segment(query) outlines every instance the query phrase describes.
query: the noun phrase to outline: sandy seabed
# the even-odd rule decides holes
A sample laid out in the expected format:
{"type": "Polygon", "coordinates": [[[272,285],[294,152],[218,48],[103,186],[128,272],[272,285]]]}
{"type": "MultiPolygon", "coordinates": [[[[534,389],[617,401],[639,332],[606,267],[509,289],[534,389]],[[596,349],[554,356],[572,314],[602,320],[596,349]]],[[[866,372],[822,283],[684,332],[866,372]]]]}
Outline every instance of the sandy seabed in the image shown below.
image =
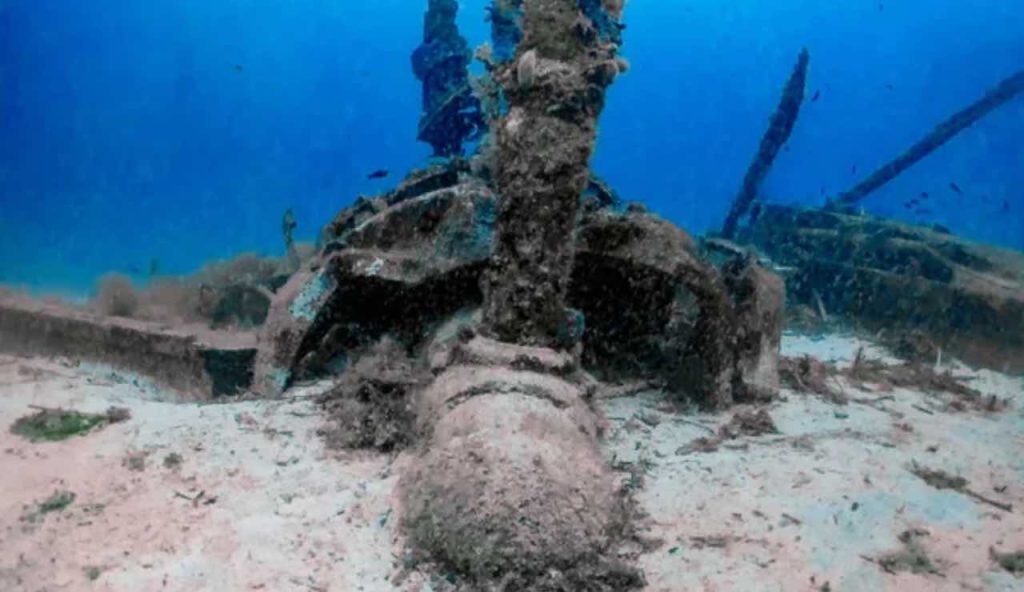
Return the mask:
{"type": "MultiPolygon", "coordinates": [[[[316,433],[322,422],[313,400],[317,387],[295,390],[287,400],[207,404],[183,403],[131,376],[66,360],[0,356],[0,590],[7,591],[416,591],[437,589],[435,576],[406,571],[396,516],[396,484],[409,456],[327,451],[316,433]],[[15,419],[33,412],[31,405],[101,412],[114,405],[131,409],[132,419],[59,443],[31,443],[8,431],[15,419]],[[65,510],[37,514],[38,504],[60,490],[75,494],[65,510]]],[[[932,394],[899,389],[883,393],[845,389],[852,402],[841,407],[815,397],[789,392],[767,407],[780,433],[728,441],[715,452],[685,452],[686,445],[715,431],[730,415],[674,414],[658,392],[599,402],[609,424],[604,453],[615,466],[642,467],[631,476],[647,539],[661,541],[638,558],[651,591],[737,591],[1024,590],[1024,578],[1011,575],[994,562],[989,551],[1024,551],[1024,379],[949,363],[948,369],[969,379],[970,387],[1011,400],[1008,410],[990,414],[943,411],[932,394]],[[957,491],[935,489],[907,470],[914,462],[966,478],[971,490],[1014,507],[1009,513],[957,491]],[[899,536],[917,530],[920,547],[932,563],[932,573],[886,572],[878,559],[905,548],[899,536]]],[[[849,364],[860,346],[870,357],[883,358],[887,352],[851,337],[811,338],[787,334],[782,347],[787,355],[807,354],[849,364]]]]}

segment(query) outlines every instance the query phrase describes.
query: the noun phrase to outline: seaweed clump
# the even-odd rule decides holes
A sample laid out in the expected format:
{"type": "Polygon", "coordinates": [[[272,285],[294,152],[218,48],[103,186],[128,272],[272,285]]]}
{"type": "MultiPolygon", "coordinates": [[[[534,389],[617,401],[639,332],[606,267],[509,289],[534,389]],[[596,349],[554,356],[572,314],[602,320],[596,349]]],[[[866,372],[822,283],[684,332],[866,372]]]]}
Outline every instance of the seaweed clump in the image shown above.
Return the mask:
{"type": "Polygon", "coordinates": [[[126,408],[112,407],[102,414],[94,414],[62,409],[38,408],[38,412],[20,418],[13,423],[9,431],[33,442],[47,441],[52,442],[65,440],[75,436],[83,435],[110,424],[122,422],[132,417],[126,408]]]}
{"type": "Polygon", "coordinates": [[[876,560],[878,564],[887,573],[910,572],[916,574],[930,574],[941,575],[941,574],[920,543],[921,538],[929,534],[925,531],[917,529],[912,529],[899,534],[899,541],[904,546],[901,550],[886,554],[876,560]]]}
{"type": "Polygon", "coordinates": [[[1008,553],[1001,553],[990,548],[990,554],[993,560],[997,562],[1001,567],[1012,574],[1019,576],[1024,575],[1024,551],[1019,551],[1008,553]]]}
{"type": "Polygon", "coordinates": [[[416,360],[412,359],[398,342],[386,338],[357,358],[329,391],[320,396],[318,402],[328,415],[328,425],[320,431],[329,447],[338,448],[374,449],[386,452],[407,447],[412,443],[414,432],[414,415],[409,397],[421,383],[424,372],[416,360]]]}
{"type": "Polygon", "coordinates": [[[139,307],[139,296],[132,284],[131,280],[127,275],[116,273],[109,273],[100,278],[98,282],[94,302],[95,306],[101,313],[109,316],[126,317],[134,316],[139,307]]]}
{"type": "Polygon", "coordinates": [[[45,515],[56,512],[61,512],[68,508],[74,501],[76,497],[75,493],[65,490],[59,490],[54,492],[51,496],[42,501],[38,502],[33,509],[22,516],[21,520],[30,524],[41,522],[45,515]]]}

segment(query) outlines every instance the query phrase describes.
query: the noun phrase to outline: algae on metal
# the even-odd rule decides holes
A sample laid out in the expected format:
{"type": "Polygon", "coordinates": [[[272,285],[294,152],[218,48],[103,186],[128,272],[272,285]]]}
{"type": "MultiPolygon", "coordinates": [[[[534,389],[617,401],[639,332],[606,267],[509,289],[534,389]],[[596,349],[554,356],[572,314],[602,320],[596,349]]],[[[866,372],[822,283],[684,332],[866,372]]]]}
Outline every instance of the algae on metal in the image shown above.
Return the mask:
{"type": "Polygon", "coordinates": [[[289,310],[292,315],[296,318],[310,322],[315,319],[317,310],[317,305],[322,297],[331,289],[331,280],[325,273],[321,272],[304,285],[299,295],[291,304],[289,310]]]}

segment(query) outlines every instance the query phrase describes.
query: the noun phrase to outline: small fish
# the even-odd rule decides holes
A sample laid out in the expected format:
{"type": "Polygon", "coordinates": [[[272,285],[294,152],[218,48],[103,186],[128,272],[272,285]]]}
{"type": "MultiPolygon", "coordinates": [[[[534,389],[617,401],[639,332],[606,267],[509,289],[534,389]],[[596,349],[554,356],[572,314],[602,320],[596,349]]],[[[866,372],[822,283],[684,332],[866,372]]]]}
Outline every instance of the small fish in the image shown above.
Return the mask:
{"type": "Polygon", "coordinates": [[[949,185],[950,189],[954,191],[955,193],[959,195],[963,195],[963,193],[961,189],[955,182],[951,182],[949,185]]]}
{"type": "Polygon", "coordinates": [[[627,24],[623,23],[616,23],[616,27],[621,31],[626,30],[627,28],[627,24]]]}
{"type": "Polygon", "coordinates": [[[1008,213],[1010,210],[1010,205],[1008,200],[1004,200],[1001,207],[1000,212],[1001,213],[1008,213]]]}
{"type": "Polygon", "coordinates": [[[929,196],[928,192],[921,192],[920,196],[922,200],[923,199],[928,199],[929,197],[929,196]]]}
{"type": "Polygon", "coordinates": [[[894,90],[894,86],[891,84],[886,84],[885,87],[886,89],[891,91],[894,90]]]}
{"type": "Polygon", "coordinates": [[[816,90],[811,99],[812,103],[816,102],[820,97],[821,96],[821,92],[820,90],[816,90]]]}
{"type": "Polygon", "coordinates": [[[369,179],[383,179],[390,175],[390,171],[386,169],[379,169],[370,173],[367,177],[369,179]]]}
{"type": "Polygon", "coordinates": [[[853,165],[851,168],[851,174],[856,174],[857,172],[857,165],[853,165]]]}
{"type": "Polygon", "coordinates": [[[236,72],[240,72],[244,71],[244,66],[241,64],[237,64],[233,67],[236,72]]]}

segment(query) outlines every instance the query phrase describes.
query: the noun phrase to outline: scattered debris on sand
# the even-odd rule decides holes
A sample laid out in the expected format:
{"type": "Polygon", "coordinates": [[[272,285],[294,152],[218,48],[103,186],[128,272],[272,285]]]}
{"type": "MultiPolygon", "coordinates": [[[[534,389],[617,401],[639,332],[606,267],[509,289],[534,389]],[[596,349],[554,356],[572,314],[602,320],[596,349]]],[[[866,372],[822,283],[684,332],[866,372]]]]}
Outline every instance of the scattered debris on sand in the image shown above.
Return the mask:
{"type": "Polygon", "coordinates": [[[942,575],[933,561],[928,555],[919,541],[924,537],[930,536],[928,532],[921,529],[910,529],[900,534],[898,538],[903,547],[901,550],[886,554],[873,560],[885,571],[892,574],[903,572],[910,572],[916,574],[923,574],[942,575]]]}
{"type": "Polygon", "coordinates": [[[982,502],[1007,512],[1012,512],[1012,505],[997,501],[982,495],[968,488],[969,482],[966,478],[952,475],[942,470],[929,469],[913,462],[910,468],[912,473],[934,488],[942,490],[948,489],[962,493],[982,502]]]}
{"type": "Polygon", "coordinates": [[[1017,575],[1024,575],[1024,551],[1019,551],[1007,553],[1001,553],[990,548],[990,554],[993,560],[997,562],[1002,568],[1011,573],[1017,575]]]}
{"type": "Polygon", "coordinates": [[[717,451],[720,445],[724,442],[742,437],[756,437],[768,434],[778,434],[779,432],[771,416],[765,408],[753,409],[744,408],[736,412],[728,423],[720,427],[715,435],[708,437],[701,437],[675,451],[677,455],[684,455],[696,452],[707,453],[717,451]]]}
{"type": "Polygon", "coordinates": [[[965,384],[965,379],[954,375],[950,370],[940,371],[933,366],[912,361],[895,364],[880,360],[866,359],[859,349],[851,364],[841,369],[808,355],[796,358],[784,356],[780,361],[780,379],[784,386],[794,391],[818,395],[832,403],[843,405],[849,402],[844,386],[867,392],[889,393],[898,388],[925,392],[934,396],[947,395],[942,408],[952,412],[969,410],[990,413],[1004,411],[1008,405],[1008,400],[995,395],[985,395],[978,390],[965,384]]]}

